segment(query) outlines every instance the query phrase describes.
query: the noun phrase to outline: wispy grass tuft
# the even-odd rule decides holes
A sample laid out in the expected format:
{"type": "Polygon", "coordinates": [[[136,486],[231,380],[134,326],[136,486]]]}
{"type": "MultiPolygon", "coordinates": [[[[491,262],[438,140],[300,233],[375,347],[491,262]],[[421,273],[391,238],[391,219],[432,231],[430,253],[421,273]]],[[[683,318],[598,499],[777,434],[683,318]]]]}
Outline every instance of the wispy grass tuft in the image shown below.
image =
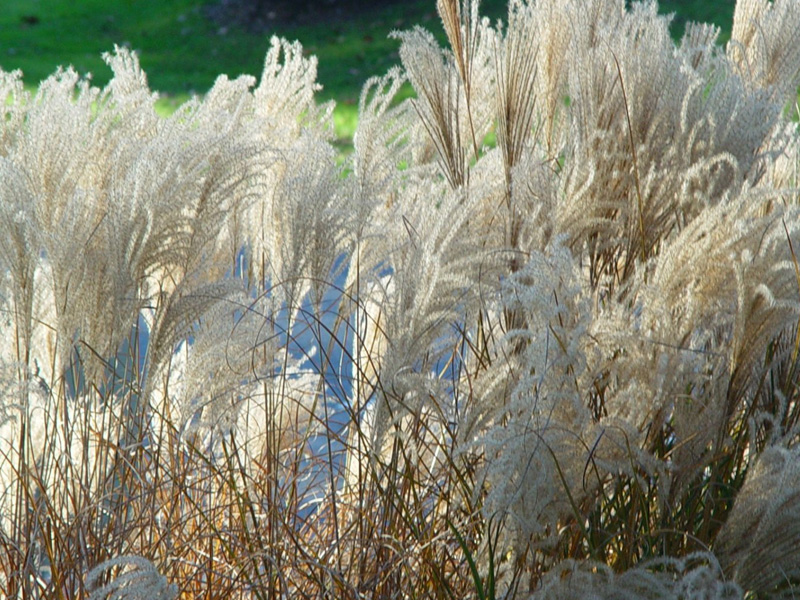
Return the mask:
{"type": "Polygon", "coordinates": [[[678,599],[788,598],[800,588],[799,357],[800,139],[796,111],[800,56],[787,42],[800,27],[800,5],[785,1],[739,0],[731,42],[719,47],[717,28],[691,24],[677,45],[655,4],[604,0],[511,0],[507,26],[481,18],[477,0],[438,2],[449,48],[420,28],[398,34],[401,65],[367,81],[361,96],[352,153],[337,154],[334,107],[318,101],[317,61],[299,44],[272,37],[260,77],[218,78],[212,89],[164,117],[135,54],[120,46],[104,57],[114,75],[105,87],[95,87],[72,70],[59,70],[31,93],[17,73],[0,72],[0,395],[0,587],[7,598],[353,598],[639,598],[678,599]]]}

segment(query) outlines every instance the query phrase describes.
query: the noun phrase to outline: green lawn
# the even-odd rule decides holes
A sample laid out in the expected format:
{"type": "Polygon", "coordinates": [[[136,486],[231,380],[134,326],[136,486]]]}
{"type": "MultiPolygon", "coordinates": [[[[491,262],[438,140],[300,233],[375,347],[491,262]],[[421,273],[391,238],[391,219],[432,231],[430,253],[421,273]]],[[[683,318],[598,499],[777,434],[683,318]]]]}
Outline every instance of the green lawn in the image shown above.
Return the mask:
{"type": "MultiPolygon", "coordinates": [[[[22,69],[27,84],[34,86],[61,65],[73,65],[80,73],[91,73],[96,85],[105,84],[111,74],[100,58],[102,53],[113,49],[114,44],[125,45],[137,50],[151,87],[163,94],[162,106],[166,112],[192,94],[201,94],[209,88],[218,74],[233,76],[244,73],[259,75],[271,34],[300,40],[309,53],[319,57],[319,81],[324,86],[320,98],[337,100],[335,116],[338,135],[344,140],[351,136],[356,120],[356,106],[361,87],[368,77],[381,74],[398,61],[398,41],[386,37],[392,30],[409,28],[417,22],[441,36],[434,0],[409,0],[383,8],[374,8],[369,0],[364,0],[364,7],[348,19],[303,26],[283,26],[262,34],[251,34],[234,27],[222,27],[206,18],[205,3],[197,0],[8,0],[3,0],[4,7],[0,12],[0,67],[6,71],[22,69]]],[[[734,2],[668,0],[662,3],[663,12],[676,12],[675,34],[679,34],[686,20],[711,20],[729,30],[734,2]]],[[[506,0],[482,0],[482,12],[494,20],[505,15],[506,0]]]]}
{"type": "Polygon", "coordinates": [[[676,37],[680,36],[686,23],[690,21],[713,23],[721,27],[722,31],[720,41],[725,42],[729,39],[735,4],[735,0],[664,0],[659,2],[660,13],[673,13],[675,17],[673,23],[673,33],[676,37]]]}

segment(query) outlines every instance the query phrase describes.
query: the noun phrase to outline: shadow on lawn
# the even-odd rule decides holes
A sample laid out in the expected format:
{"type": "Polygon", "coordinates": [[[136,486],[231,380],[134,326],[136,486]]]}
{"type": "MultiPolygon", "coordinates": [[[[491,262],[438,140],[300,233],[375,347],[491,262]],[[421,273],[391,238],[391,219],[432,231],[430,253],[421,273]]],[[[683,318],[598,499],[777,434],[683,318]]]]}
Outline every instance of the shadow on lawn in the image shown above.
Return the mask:
{"type": "Polygon", "coordinates": [[[218,0],[207,7],[207,15],[221,26],[241,27],[252,33],[263,33],[278,27],[288,27],[340,22],[351,19],[356,15],[363,16],[369,13],[379,14],[389,6],[403,3],[402,0],[380,0],[376,1],[354,0],[302,0],[298,1],[286,0],[218,0]]]}

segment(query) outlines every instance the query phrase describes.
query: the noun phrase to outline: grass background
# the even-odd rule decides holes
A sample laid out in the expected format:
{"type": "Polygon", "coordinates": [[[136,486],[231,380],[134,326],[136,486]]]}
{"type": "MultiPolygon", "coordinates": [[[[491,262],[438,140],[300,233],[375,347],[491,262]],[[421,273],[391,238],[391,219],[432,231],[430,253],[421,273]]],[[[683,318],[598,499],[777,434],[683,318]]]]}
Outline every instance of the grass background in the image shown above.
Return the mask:
{"type": "MultiPolygon", "coordinates": [[[[220,0],[3,0],[0,12],[0,68],[6,71],[22,69],[27,86],[35,86],[61,65],[71,65],[82,74],[91,73],[94,84],[104,86],[111,74],[100,56],[118,44],[137,50],[151,88],[162,95],[158,108],[167,114],[193,94],[203,94],[222,72],[232,77],[245,73],[259,76],[271,34],[300,41],[308,53],[318,56],[322,100],[335,99],[337,106],[334,116],[339,144],[347,146],[357,123],[357,104],[361,87],[370,76],[383,74],[398,61],[399,41],[387,37],[391,31],[419,24],[445,39],[435,8],[435,0],[410,0],[384,5],[365,0],[345,16],[303,23],[279,22],[264,32],[252,33],[241,27],[213,21],[208,10],[220,0]]],[[[675,13],[674,36],[679,37],[687,20],[714,22],[723,28],[723,40],[728,39],[735,0],[716,2],[705,0],[666,0],[660,3],[660,12],[675,13]]],[[[494,20],[505,17],[507,0],[483,0],[480,12],[494,20]]]]}

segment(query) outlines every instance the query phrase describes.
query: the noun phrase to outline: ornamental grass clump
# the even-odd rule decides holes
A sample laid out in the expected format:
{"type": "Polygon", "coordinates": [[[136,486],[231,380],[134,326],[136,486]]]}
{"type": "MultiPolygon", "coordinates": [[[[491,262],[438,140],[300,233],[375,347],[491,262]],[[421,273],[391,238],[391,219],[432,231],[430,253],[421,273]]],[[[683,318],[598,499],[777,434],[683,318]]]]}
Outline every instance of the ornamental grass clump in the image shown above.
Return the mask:
{"type": "Polygon", "coordinates": [[[478,0],[437,0],[448,47],[420,27],[398,33],[401,65],[365,84],[353,152],[340,167],[331,144],[331,105],[316,105],[316,62],[297,45],[274,38],[261,79],[220,77],[210,92],[162,120],[135,55],[119,48],[106,58],[115,76],[103,90],[62,69],[29,95],[18,73],[0,73],[0,248],[2,316],[0,346],[0,586],[10,598],[146,597],[217,598],[788,598],[800,591],[800,380],[800,133],[798,129],[800,2],[739,0],[730,42],[720,47],[717,27],[690,23],[677,45],[653,2],[627,4],[621,0],[511,0],[506,24],[481,19],[478,0]],[[417,94],[397,99],[407,82],[417,94]]]}

